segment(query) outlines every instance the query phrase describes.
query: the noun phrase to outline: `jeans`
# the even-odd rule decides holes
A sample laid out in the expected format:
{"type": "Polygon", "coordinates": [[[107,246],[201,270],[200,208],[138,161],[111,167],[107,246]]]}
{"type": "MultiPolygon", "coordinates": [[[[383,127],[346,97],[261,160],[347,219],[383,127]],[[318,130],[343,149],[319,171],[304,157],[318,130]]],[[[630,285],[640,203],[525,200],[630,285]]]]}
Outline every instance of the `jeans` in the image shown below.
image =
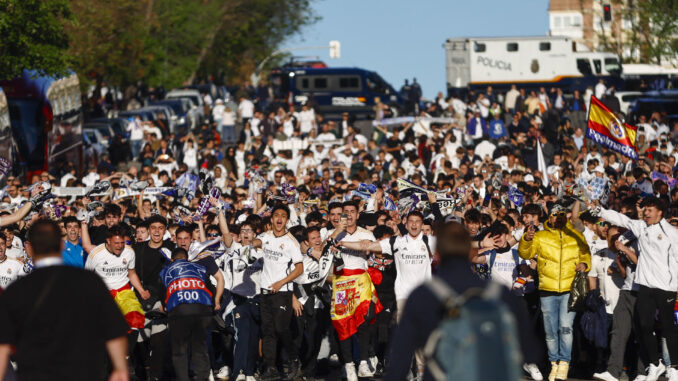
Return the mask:
{"type": "Polygon", "coordinates": [[[553,362],[564,361],[569,363],[571,359],[571,354],[573,339],[573,323],[576,313],[568,311],[568,306],[569,293],[558,295],[541,296],[541,309],[543,315],[549,361],[553,362]]]}
{"type": "Polygon", "coordinates": [[[222,142],[226,142],[230,143],[235,142],[235,140],[234,125],[223,125],[222,128],[222,142]]]}
{"type": "Polygon", "coordinates": [[[131,140],[132,156],[133,160],[137,160],[138,157],[141,151],[141,149],[143,145],[143,140],[131,140]]]}
{"type": "Polygon", "coordinates": [[[210,372],[210,366],[209,357],[207,352],[206,341],[209,326],[213,319],[213,316],[187,315],[177,315],[170,312],[169,317],[169,329],[172,351],[172,360],[176,375],[176,379],[180,381],[189,381],[189,347],[191,354],[194,372],[197,380],[207,380],[210,372]]]}

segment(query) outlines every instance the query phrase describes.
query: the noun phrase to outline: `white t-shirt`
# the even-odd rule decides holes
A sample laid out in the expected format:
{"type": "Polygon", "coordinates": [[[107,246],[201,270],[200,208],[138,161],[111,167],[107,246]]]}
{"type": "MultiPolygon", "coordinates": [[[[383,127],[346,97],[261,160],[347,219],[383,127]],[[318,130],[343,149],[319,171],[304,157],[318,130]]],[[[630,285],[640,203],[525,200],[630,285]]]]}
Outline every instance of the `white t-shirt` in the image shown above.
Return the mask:
{"type": "MultiPolygon", "coordinates": [[[[344,247],[340,247],[342,258],[344,262],[344,268],[347,270],[367,270],[367,260],[370,252],[361,250],[354,250],[344,247]]],[[[360,227],[357,227],[355,232],[350,235],[347,231],[345,236],[339,241],[348,242],[359,242],[363,240],[375,241],[374,235],[369,231],[360,227]]],[[[334,231],[334,229],[328,233],[331,235],[334,231]]]]}
{"type": "MultiPolygon", "coordinates": [[[[289,232],[280,237],[276,237],[271,230],[262,234],[257,238],[262,241],[263,263],[263,267],[260,280],[262,289],[270,290],[274,283],[283,279],[291,272],[296,264],[302,262],[303,258],[298,241],[289,232]]],[[[278,291],[292,291],[293,288],[291,283],[287,283],[278,291]]]]}
{"type": "Polygon", "coordinates": [[[606,311],[608,314],[612,314],[617,303],[620,290],[624,283],[624,279],[617,273],[612,275],[608,275],[607,271],[610,266],[615,260],[616,254],[610,250],[606,249],[601,253],[605,255],[591,254],[591,269],[588,274],[589,277],[598,279],[598,286],[600,289],[600,293],[606,304],[606,311]]]}
{"type": "Polygon", "coordinates": [[[105,244],[101,244],[93,249],[89,255],[85,264],[85,269],[92,270],[99,275],[110,290],[117,290],[129,283],[128,270],[135,268],[135,254],[133,250],[130,246],[125,246],[121,254],[118,256],[111,253],[106,249],[105,244]]]}
{"type": "Polygon", "coordinates": [[[315,119],[315,113],[312,108],[305,111],[301,111],[299,114],[300,129],[301,133],[310,133],[313,127],[313,123],[315,119]]]}
{"type": "MultiPolygon", "coordinates": [[[[512,289],[515,281],[516,265],[512,250],[501,253],[497,252],[494,262],[491,269],[491,280],[512,289]]],[[[490,266],[490,255],[486,255],[486,264],[490,266]]]]}
{"type": "Polygon", "coordinates": [[[608,244],[606,239],[599,238],[591,229],[585,228],[583,234],[589,246],[591,255],[595,255],[598,251],[603,250],[608,248],[608,244]]]}
{"type": "Polygon", "coordinates": [[[13,238],[11,245],[6,248],[5,255],[10,258],[15,259],[21,258],[25,257],[24,245],[21,239],[15,235],[13,238]]]}
{"type": "Polygon", "coordinates": [[[252,101],[246,99],[242,101],[241,101],[238,107],[238,111],[240,115],[241,118],[252,118],[254,113],[254,105],[252,101]]]}
{"type": "MultiPolygon", "coordinates": [[[[394,285],[396,300],[401,300],[406,299],[413,290],[423,283],[431,279],[431,256],[423,240],[423,233],[420,233],[416,238],[408,234],[396,238],[393,247],[395,252],[392,252],[389,238],[379,241],[381,248],[383,254],[393,256],[396,266],[397,274],[394,285]]],[[[428,243],[429,247],[435,247],[435,238],[428,236],[428,243]]]]}
{"type": "Polygon", "coordinates": [[[217,104],[219,105],[214,106],[212,110],[212,115],[214,120],[217,121],[222,120],[223,115],[225,108],[226,107],[222,104],[217,104]]]}
{"type": "Polygon", "coordinates": [[[216,261],[224,276],[225,280],[225,288],[229,290],[234,294],[245,297],[253,297],[260,293],[260,282],[263,263],[261,250],[256,249],[250,246],[243,247],[240,243],[233,242],[227,254],[221,255],[216,261]],[[250,264],[249,256],[254,262],[250,264]]]}
{"type": "Polygon", "coordinates": [[[23,263],[17,260],[7,257],[4,261],[0,262],[0,288],[5,289],[12,283],[20,277],[28,274],[24,272],[24,267],[23,263]]]}

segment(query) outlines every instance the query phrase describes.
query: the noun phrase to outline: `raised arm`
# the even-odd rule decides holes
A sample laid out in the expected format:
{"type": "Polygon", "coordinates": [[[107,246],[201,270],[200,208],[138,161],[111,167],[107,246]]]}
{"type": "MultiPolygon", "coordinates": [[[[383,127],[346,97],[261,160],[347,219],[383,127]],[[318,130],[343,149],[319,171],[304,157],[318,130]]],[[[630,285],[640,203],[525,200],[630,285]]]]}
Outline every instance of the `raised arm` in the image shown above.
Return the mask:
{"type": "Polygon", "coordinates": [[[81,221],[81,238],[83,250],[89,254],[96,246],[92,244],[89,233],[89,228],[86,220],[82,220],[84,221],[81,221]]]}
{"type": "Polygon", "coordinates": [[[594,209],[594,215],[597,215],[607,221],[614,225],[626,228],[632,231],[636,236],[640,236],[642,227],[644,224],[644,222],[633,220],[626,216],[622,214],[615,211],[602,208],[601,206],[599,210],[597,208],[594,209]]]}
{"type": "Polygon", "coordinates": [[[203,220],[202,222],[202,218],[201,218],[195,223],[197,223],[199,230],[199,237],[201,242],[203,242],[207,241],[207,238],[205,230],[203,220]]]}
{"type": "Polygon", "coordinates": [[[381,253],[382,251],[380,243],[367,240],[362,240],[358,242],[348,242],[341,241],[337,244],[348,249],[354,250],[371,251],[377,253],[381,253]]]}
{"type": "Polygon", "coordinates": [[[222,235],[222,239],[226,247],[230,248],[233,242],[233,238],[229,230],[228,224],[225,217],[225,212],[220,209],[218,213],[218,218],[220,230],[222,235]]]}
{"type": "Polygon", "coordinates": [[[22,206],[20,207],[18,211],[12,214],[0,217],[0,226],[4,226],[16,223],[22,220],[31,210],[33,206],[31,202],[27,202],[22,206]]]}

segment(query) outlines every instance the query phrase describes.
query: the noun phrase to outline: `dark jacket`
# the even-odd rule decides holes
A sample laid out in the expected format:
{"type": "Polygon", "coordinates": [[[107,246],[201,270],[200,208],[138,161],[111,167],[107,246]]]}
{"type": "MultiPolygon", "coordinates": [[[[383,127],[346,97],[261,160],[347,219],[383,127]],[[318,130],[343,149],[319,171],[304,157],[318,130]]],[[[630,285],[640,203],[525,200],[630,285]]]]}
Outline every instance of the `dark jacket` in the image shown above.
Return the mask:
{"type": "MultiPolygon", "coordinates": [[[[437,297],[425,286],[419,286],[411,294],[407,301],[401,321],[394,335],[391,347],[399,349],[392,353],[389,369],[384,380],[400,381],[405,379],[413,356],[416,349],[423,348],[429,336],[440,323],[443,311],[437,297]]],[[[537,341],[533,333],[528,313],[522,300],[510,294],[509,290],[505,289],[502,299],[508,306],[515,316],[518,325],[517,330],[524,361],[528,363],[536,363],[539,359],[539,355],[543,350],[543,344],[537,341]]],[[[437,275],[444,281],[456,292],[460,294],[472,287],[485,287],[486,282],[478,278],[472,271],[469,262],[464,258],[450,260],[442,264],[437,275]]],[[[427,369],[423,380],[433,380],[427,369]]]]}

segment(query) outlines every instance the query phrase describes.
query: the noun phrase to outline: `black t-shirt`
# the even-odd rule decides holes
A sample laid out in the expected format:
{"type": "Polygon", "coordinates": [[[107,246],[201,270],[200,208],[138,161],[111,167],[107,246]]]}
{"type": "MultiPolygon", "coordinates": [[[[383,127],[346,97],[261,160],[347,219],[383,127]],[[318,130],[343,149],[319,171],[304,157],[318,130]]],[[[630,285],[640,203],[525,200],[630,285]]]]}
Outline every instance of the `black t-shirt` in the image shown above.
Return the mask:
{"type": "Polygon", "coordinates": [[[90,227],[89,230],[90,240],[92,244],[96,246],[105,243],[106,238],[106,234],[108,230],[108,228],[105,224],[103,225],[90,227]]]}
{"type": "Polygon", "coordinates": [[[93,272],[66,266],[53,266],[37,269],[27,276],[18,280],[0,295],[0,343],[15,345],[20,380],[105,380],[105,341],[124,336],[129,328],[120,311],[102,280],[93,272]]]}
{"type": "Polygon", "coordinates": [[[195,263],[203,266],[206,270],[205,283],[208,289],[213,295],[213,301],[216,294],[216,287],[212,283],[209,278],[219,272],[220,270],[214,258],[210,255],[211,256],[206,256],[194,262],[195,263]]]}
{"type": "Polygon", "coordinates": [[[159,275],[160,271],[169,263],[165,255],[161,254],[161,250],[167,251],[170,255],[175,246],[171,241],[163,241],[161,248],[151,248],[148,241],[133,244],[132,247],[135,253],[135,270],[138,275],[143,286],[147,290],[152,294],[152,299],[157,300],[162,298],[164,288],[159,275]]]}

